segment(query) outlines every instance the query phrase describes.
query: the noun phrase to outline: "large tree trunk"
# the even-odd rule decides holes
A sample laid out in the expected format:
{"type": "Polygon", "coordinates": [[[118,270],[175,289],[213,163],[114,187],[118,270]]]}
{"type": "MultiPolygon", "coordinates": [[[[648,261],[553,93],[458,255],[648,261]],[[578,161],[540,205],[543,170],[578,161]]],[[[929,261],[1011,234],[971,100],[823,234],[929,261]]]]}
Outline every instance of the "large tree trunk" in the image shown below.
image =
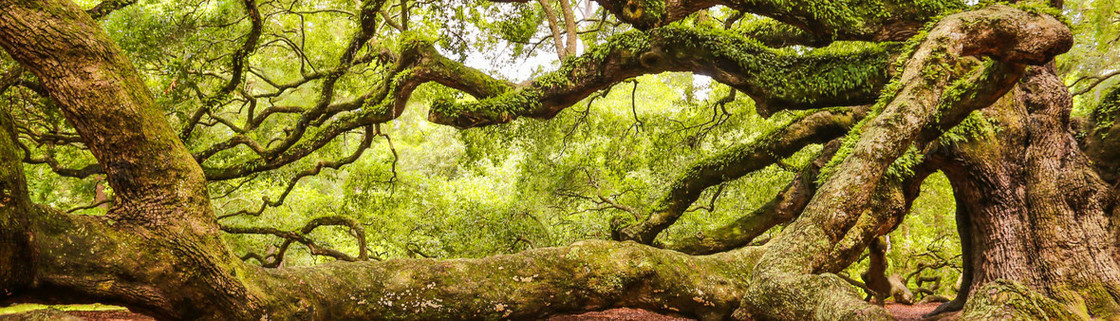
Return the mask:
{"type": "MultiPolygon", "coordinates": [[[[1026,64],[1042,64],[1069,48],[1070,32],[1055,19],[999,5],[946,17],[914,49],[899,80],[838,151],[820,187],[794,222],[765,246],[743,248],[706,256],[693,256],[629,242],[594,241],[473,260],[397,260],[332,264],[303,268],[266,269],[241,263],[224,245],[206,193],[204,175],[156,106],[136,71],[92,19],[66,0],[0,0],[0,45],[41,80],[102,165],[118,197],[107,218],[74,216],[29,204],[11,129],[0,133],[0,262],[6,269],[0,273],[0,302],[24,300],[93,301],[122,304],[168,320],[528,319],[554,313],[631,306],[676,312],[705,319],[858,320],[891,318],[884,309],[863,302],[853,288],[833,274],[853,262],[872,239],[892,230],[903,219],[926,171],[914,160],[943,130],[957,125],[972,111],[989,105],[1014,87],[1026,64]]],[[[1063,302],[1067,307],[1046,304],[1047,312],[1089,310],[1092,316],[1114,311],[1113,242],[1092,243],[1108,237],[1105,194],[1073,144],[1064,131],[1066,111],[1044,100],[1023,99],[1024,123],[1041,128],[1018,135],[1023,152],[1004,155],[1027,156],[1018,184],[961,186],[962,193],[1001,198],[990,206],[969,211],[974,231],[974,285],[969,311],[986,316],[1016,302],[1001,294],[1020,289],[1000,280],[1011,280],[1039,292],[1036,302],[1063,302]],[[1016,260],[1034,253],[1042,257],[1017,265],[1016,260]],[[1063,170],[1056,177],[1043,170],[1063,170]]],[[[1025,97],[1054,85],[1034,69],[1015,95],[1025,97]]],[[[979,158],[974,163],[1000,167],[1002,159],[979,158]]],[[[987,170],[973,176],[1003,179],[999,170],[987,170]]],[[[1005,152],[1002,141],[993,148],[978,148],[977,153],[1005,152]]],[[[960,172],[968,172],[972,163],[962,163],[960,172]]]]}
{"type": "Polygon", "coordinates": [[[1111,188],[1101,180],[1088,159],[1081,151],[1070,129],[1069,114],[1072,105],[1068,90],[1049,67],[1032,67],[1014,91],[983,113],[997,127],[994,132],[974,134],[968,141],[953,144],[938,158],[959,199],[958,205],[965,213],[962,239],[970,258],[967,263],[971,284],[962,286],[962,291],[971,295],[964,313],[967,317],[990,318],[1006,316],[1013,318],[1114,318],[1120,310],[1116,299],[1120,293],[1120,267],[1116,261],[1117,245],[1110,231],[1114,197],[1111,188]]]}

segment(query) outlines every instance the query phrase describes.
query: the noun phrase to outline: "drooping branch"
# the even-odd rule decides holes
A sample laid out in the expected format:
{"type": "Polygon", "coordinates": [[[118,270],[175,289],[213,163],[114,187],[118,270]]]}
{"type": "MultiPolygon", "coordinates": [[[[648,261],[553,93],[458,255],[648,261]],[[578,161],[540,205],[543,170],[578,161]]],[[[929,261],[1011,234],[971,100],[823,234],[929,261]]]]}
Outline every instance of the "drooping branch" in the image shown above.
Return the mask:
{"type": "Polygon", "coordinates": [[[654,207],[649,216],[643,222],[624,228],[620,233],[621,240],[632,240],[645,244],[650,244],[660,232],[672,225],[699,197],[705,189],[764,168],[803,149],[806,145],[823,143],[841,136],[865,115],[865,109],[847,109],[835,111],[822,111],[794,119],[788,124],[763,135],[756,141],[735,147],[690,166],[670,187],[654,207]]]}
{"type": "Polygon", "coordinates": [[[965,8],[963,1],[947,0],[927,1],[918,6],[909,1],[864,1],[844,0],[822,1],[802,0],[792,1],[770,0],[713,0],[691,1],[657,0],[595,0],[622,21],[632,24],[635,28],[646,30],[668,25],[673,22],[681,20],[700,10],[704,10],[716,5],[722,5],[735,10],[766,16],[813,34],[814,38],[826,41],[840,40],[889,41],[902,41],[917,33],[921,26],[931,19],[951,10],[965,8]]]}
{"type": "Polygon", "coordinates": [[[264,268],[275,268],[281,265],[290,246],[294,243],[300,243],[307,247],[312,255],[332,257],[338,260],[352,262],[370,260],[364,227],[356,221],[350,218],[341,216],[327,216],[313,219],[300,229],[289,231],[265,227],[241,227],[223,226],[222,230],[227,233],[234,234],[243,234],[272,235],[284,240],[276,250],[263,256],[253,252],[249,252],[242,256],[242,260],[256,259],[264,268]],[[357,258],[338,250],[325,247],[314,241],[309,235],[313,230],[324,226],[341,226],[349,229],[350,236],[354,237],[357,244],[359,252],[357,258]]]}
{"type": "Polygon", "coordinates": [[[711,29],[673,26],[655,29],[645,32],[634,31],[620,35],[578,57],[566,60],[560,69],[537,78],[529,84],[488,99],[465,103],[436,101],[431,108],[429,118],[433,122],[465,128],[508,122],[518,117],[549,118],[595,92],[634,76],[671,71],[689,71],[709,76],[753,97],[760,113],[767,115],[779,109],[803,109],[870,104],[878,97],[878,93],[889,77],[887,68],[889,52],[873,43],[816,50],[801,54],[788,50],[777,50],[766,47],[753,40],[728,32],[711,29]]]}
{"type": "Polygon", "coordinates": [[[712,230],[700,232],[696,236],[673,241],[655,241],[655,245],[659,247],[696,255],[710,254],[726,251],[745,246],[776,225],[787,222],[800,214],[816,191],[816,181],[819,170],[835,153],[839,146],[839,141],[834,140],[826,145],[819,156],[806,168],[800,172],[794,180],[771,200],[752,212],[741,217],[730,223],[712,230]]]}
{"type": "Polygon", "coordinates": [[[351,154],[336,161],[319,161],[312,167],[298,173],[290,179],[285,188],[281,193],[276,200],[272,200],[267,196],[262,196],[262,203],[256,211],[243,210],[229,214],[222,215],[218,217],[220,219],[244,215],[259,216],[268,208],[281,206],[302,179],[318,175],[325,168],[333,169],[337,170],[344,166],[352,163],[358,160],[363,153],[371,146],[373,138],[378,135],[383,135],[379,129],[375,132],[372,126],[365,126],[362,140],[351,154]]]}
{"type": "Polygon", "coordinates": [[[179,136],[184,141],[190,138],[191,134],[203,116],[209,114],[213,108],[222,102],[244,82],[247,66],[247,61],[250,55],[256,50],[263,31],[263,20],[257,4],[255,0],[243,0],[242,3],[250,24],[250,31],[244,36],[245,40],[242,44],[232,55],[230,59],[230,76],[228,81],[216,92],[205,100],[200,107],[187,122],[179,136]]]}
{"type": "Polygon", "coordinates": [[[291,127],[299,129],[289,132],[283,143],[270,148],[262,147],[246,137],[237,136],[227,141],[215,145],[197,154],[208,180],[224,180],[243,177],[264,171],[275,169],[299,160],[322,148],[343,133],[359,128],[386,122],[399,117],[403,111],[413,90],[423,83],[434,82],[480,97],[492,97],[513,87],[508,81],[499,80],[442,56],[427,41],[413,40],[402,45],[401,54],[386,81],[370,92],[355,100],[328,105],[318,112],[304,111],[302,117],[291,127]],[[247,161],[223,167],[208,167],[204,160],[217,153],[240,145],[252,145],[258,156],[247,161]],[[314,115],[330,119],[316,126],[314,115]],[[309,136],[304,135],[312,126],[320,129],[309,136]]]}

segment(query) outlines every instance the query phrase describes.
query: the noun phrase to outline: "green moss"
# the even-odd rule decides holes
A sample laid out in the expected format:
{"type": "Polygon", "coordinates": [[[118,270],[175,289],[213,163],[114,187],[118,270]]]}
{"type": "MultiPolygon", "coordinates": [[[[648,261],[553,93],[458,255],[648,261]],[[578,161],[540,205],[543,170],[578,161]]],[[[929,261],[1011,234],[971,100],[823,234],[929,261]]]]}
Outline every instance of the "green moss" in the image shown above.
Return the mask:
{"type": "Polygon", "coordinates": [[[1103,138],[1107,136],[1109,129],[1115,126],[1116,117],[1120,112],[1120,86],[1116,86],[1107,94],[1104,97],[1092,111],[1091,117],[1095,125],[1093,132],[1098,133],[1103,138]]]}
{"type": "Polygon", "coordinates": [[[939,139],[940,145],[948,145],[980,139],[993,137],[1003,129],[995,119],[987,117],[980,111],[973,111],[970,115],[963,120],[960,124],[943,133],[939,139]]]}
{"type": "Polygon", "coordinates": [[[924,155],[918,148],[913,145],[912,144],[902,156],[898,158],[887,168],[886,177],[895,181],[902,181],[912,177],[915,175],[914,168],[922,163],[924,159],[924,155]]]}
{"type": "Polygon", "coordinates": [[[966,304],[962,319],[989,320],[1076,320],[1081,319],[1064,305],[1017,282],[1001,279],[988,283],[974,292],[966,304]]]}
{"type": "Polygon", "coordinates": [[[1009,5],[1017,9],[1038,15],[1049,15],[1057,19],[1068,27],[1072,27],[1073,25],[1069,18],[1063,14],[1061,9],[1051,6],[1048,1],[1032,0],[1034,1],[1024,1],[1011,3],[1009,5]]]}

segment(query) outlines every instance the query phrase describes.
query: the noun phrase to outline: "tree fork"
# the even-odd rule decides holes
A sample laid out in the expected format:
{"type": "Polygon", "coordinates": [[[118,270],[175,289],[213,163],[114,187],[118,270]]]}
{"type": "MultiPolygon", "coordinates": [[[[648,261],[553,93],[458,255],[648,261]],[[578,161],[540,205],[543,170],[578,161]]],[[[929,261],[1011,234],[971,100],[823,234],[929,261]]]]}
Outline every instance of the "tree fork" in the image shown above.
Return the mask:
{"type": "Polygon", "coordinates": [[[726,225],[709,231],[702,232],[696,236],[674,241],[655,241],[656,246],[696,255],[716,253],[726,251],[747,245],[760,235],[775,226],[789,221],[798,215],[806,206],[816,190],[816,181],[819,170],[835,153],[839,146],[839,140],[833,140],[824,147],[821,153],[806,169],[802,170],[792,182],[773,199],[751,213],[741,217],[726,225]]]}
{"type": "Polygon", "coordinates": [[[866,115],[866,108],[856,108],[840,111],[821,111],[795,119],[789,124],[764,135],[754,142],[737,146],[719,154],[702,160],[685,170],[658,202],[647,218],[643,221],[622,229],[619,234],[622,240],[631,240],[645,244],[651,244],[659,233],[673,224],[700,196],[705,189],[740,177],[763,168],[792,155],[810,144],[823,143],[841,136],[853,125],[866,115]]]}
{"type": "Polygon", "coordinates": [[[899,189],[898,181],[887,176],[888,169],[916,145],[920,150],[939,135],[941,129],[953,127],[972,111],[989,105],[1009,91],[1020,77],[1024,64],[1040,64],[1069,49],[1073,38],[1068,28],[1051,16],[1029,13],[1003,5],[994,5],[983,9],[952,15],[941,20],[921,43],[907,62],[896,93],[888,92],[880,112],[864,126],[857,126],[858,135],[849,140],[851,145],[841,148],[834,172],[830,173],[802,214],[780,234],[770,241],[752,276],[754,281],[746,292],[740,314],[773,319],[790,319],[809,316],[814,319],[891,319],[884,310],[870,306],[858,298],[844,282],[828,272],[836,272],[849,264],[871,239],[889,230],[895,223],[886,210],[903,204],[890,200],[891,191],[899,189]],[[973,55],[987,56],[997,60],[985,63],[976,61],[973,55]],[[805,302],[822,302],[806,306],[805,302]]]}

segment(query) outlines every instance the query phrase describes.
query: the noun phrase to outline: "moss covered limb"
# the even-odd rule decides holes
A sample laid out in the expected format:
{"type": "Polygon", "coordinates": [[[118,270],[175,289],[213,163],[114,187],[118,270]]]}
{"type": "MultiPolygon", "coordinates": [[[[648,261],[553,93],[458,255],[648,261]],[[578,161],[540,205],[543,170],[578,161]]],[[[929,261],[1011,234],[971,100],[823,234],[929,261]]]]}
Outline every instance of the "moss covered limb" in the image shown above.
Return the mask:
{"type": "Polygon", "coordinates": [[[965,8],[964,2],[955,0],[888,1],[868,1],[846,0],[820,1],[803,0],[793,1],[771,0],[716,0],[694,1],[668,0],[595,0],[601,5],[621,20],[643,30],[664,26],[683,19],[695,12],[719,5],[745,12],[769,17],[812,34],[814,38],[825,41],[839,40],[902,41],[917,33],[921,26],[932,19],[948,12],[965,8]]]}
{"type": "MultiPolygon", "coordinates": [[[[744,308],[765,318],[786,319],[796,314],[823,320],[830,319],[837,313],[849,318],[866,310],[867,306],[830,307],[826,313],[822,307],[855,300],[849,293],[831,288],[818,295],[833,298],[822,305],[772,304],[771,293],[788,293],[790,288],[802,287],[801,282],[827,283],[814,273],[836,272],[857,256],[871,239],[889,230],[898,218],[889,214],[894,209],[906,207],[899,181],[887,175],[889,169],[912,150],[923,150],[937,135],[930,133],[959,124],[970,111],[990,105],[1012,88],[1021,75],[1021,64],[1036,62],[1036,58],[1069,49],[1069,30],[1052,16],[1034,14],[1005,6],[995,5],[980,10],[948,16],[937,24],[909,57],[896,93],[888,92],[879,112],[857,130],[836,156],[838,164],[799,217],[769,243],[753,275],[754,280],[769,280],[752,284],[744,301],[744,308]],[[988,52],[960,49],[975,47],[977,42],[1013,48],[1026,48],[1020,44],[1030,43],[1033,50],[1023,52],[1024,56],[994,56],[999,62],[982,63],[967,54],[988,52]],[[989,42],[988,33],[998,29],[1001,34],[1015,35],[1018,39],[989,42]],[[968,79],[973,85],[955,84],[957,79],[968,79]],[[1066,36],[1038,38],[1051,33],[1066,36]],[[988,20],[992,16],[1004,17],[999,20],[988,20]]],[[[919,175],[911,174],[898,176],[903,180],[919,175]]],[[[905,161],[907,167],[921,162],[905,161]]]]}
{"type": "Polygon", "coordinates": [[[721,252],[748,245],[756,238],[775,226],[789,221],[802,210],[812,195],[814,183],[813,179],[800,174],[795,180],[779,193],[776,197],[750,213],[745,215],[726,225],[710,230],[699,232],[694,236],[682,238],[678,240],[657,240],[654,244],[659,247],[696,255],[708,254],[721,252]]]}
{"type": "Polygon", "coordinates": [[[532,319],[560,313],[600,310],[615,307],[637,307],[709,320],[725,320],[736,308],[760,249],[746,248],[709,256],[693,256],[629,242],[587,241],[565,247],[537,249],[516,254],[473,259],[440,260],[426,259],[397,259],[380,262],[339,262],[312,267],[268,269],[237,263],[212,267],[194,257],[200,249],[186,241],[162,238],[142,229],[112,224],[98,217],[72,216],[42,207],[29,230],[35,233],[35,285],[15,294],[0,295],[0,302],[108,303],[122,305],[163,319],[240,320],[463,320],[532,319]],[[234,277],[236,283],[214,288],[206,271],[217,268],[234,277]],[[233,291],[243,285],[248,292],[233,291]]]}
{"type": "Polygon", "coordinates": [[[722,252],[741,247],[750,243],[757,237],[777,225],[787,222],[800,214],[816,191],[816,177],[820,169],[834,154],[839,146],[839,140],[834,140],[826,144],[819,156],[806,168],[800,172],[794,180],[773,199],[749,214],[743,216],[728,224],[712,230],[702,232],[695,236],[676,240],[659,240],[655,244],[660,247],[692,254],[706,254],[722,252]]]}
{"type": "MultiPolygon", "coordinates": [[[[663,195],[645,220],[637,224],[623,228],[618,235],[624,240],[632,240],[645,244],[651,244],[659,233],[675,223],[698,198],[705,189],[764,168],[782,159],[790,156],[810,144],[823,143],[841,136],[865,114],[863,109],[851,109],[840,111],[820,111],[795,120],[764,135],[755,141],[729,149],[719,154],[700,161],[686,169],[663,195]]],[[[789,215],[767,216],[758,217],[772,220],[784,216],[788,219],[789,215]]],[[[777,210],[782,201],[777,201],[773,209],[777,210]]],[[[760,226],[756,228],[765,231],[770,226],[760,226]]],[[[761,214],[776,214],[764,210],[761,214]]],[[[795,194],[802,191],[791,190],[795,194]]]]}
{"type": "Polygon", "coordinates": [[[26,183],[23,172],[21,153],[17,146],[15,128],[10,115],[6,112],[0,112],[0,162],[0,268],[0,293],[0,297],[6,294],[18,293],[31,284],[33,267],[27,264],[33,254],[30,250],[30,244],[32,237],[28,231],[31,206],[26,183]]]}
{"type": "Polygon", "coordinates": [[[863,105],[873,103],[888,79],[888,50],[875,44],[842,44],[800,53],[790,49],[773,49],[737,34],[709,27],[668,26],[643,32],[634,31],[616,36],[581,56],[566,59],[559,70],[538,77],[529,84],[487,99],[471,102],[437,101],[430,110],[429,119],[433,122],[467,128],[507,122],[519,117],[549,118],[595,92],[635,76],[670,71],[689,71],[710,76],[751,96],[763,115],[784,109],[808,109],[826,107],[863,105]]]}
{"type": "Polygon", "coordinates": [[[821,38],[817,35],[793,26],[773,19],[766,18],[764,19],[755,19],[749,22],[742,23],[733,30],[739,32],[746,36],[757,40],[770,47],[778,48],[796,45],[812,47],[822,47],[831,42],[831,39],[825,39],[821,38]]]}
{"type": "MultiPolygon", "coordinates": [[[[189,220],[213,220],[201,171],[185,147],[170,130],[170,125],[154,101],[143,80],[117,46],[89,15],[69,1],[0,1],[0,44],[12,57],[40,79],[67,118],[105,169],[108,181],[117,196],[116,206],[109,214],[120,220],[155,226],[162,225],[185,229],[195,229],[201,225],[182,224],[189,220]],[[155,193],[155,191],[177,191],[173,193],[155,193]]],[[[218,230],[204,228],[191,231],[195,235],[218,236],[218,230]]]]}
{"type": "Polygon", "coordinates": [[[747,274],[757,256],[757,249],[748,249],[711,256],[696,257],[629,242],[587,241],[564,247],[532,250],[516,254],[474,259],[445,260],[407,259],[264,271],[261,289],[275,295],[270,318],[413,320],[456,320],[535,319],[556,313],[595,310],[622,306],[637,307],[713,320],[726,319],[737,305],[747,274]]]}

